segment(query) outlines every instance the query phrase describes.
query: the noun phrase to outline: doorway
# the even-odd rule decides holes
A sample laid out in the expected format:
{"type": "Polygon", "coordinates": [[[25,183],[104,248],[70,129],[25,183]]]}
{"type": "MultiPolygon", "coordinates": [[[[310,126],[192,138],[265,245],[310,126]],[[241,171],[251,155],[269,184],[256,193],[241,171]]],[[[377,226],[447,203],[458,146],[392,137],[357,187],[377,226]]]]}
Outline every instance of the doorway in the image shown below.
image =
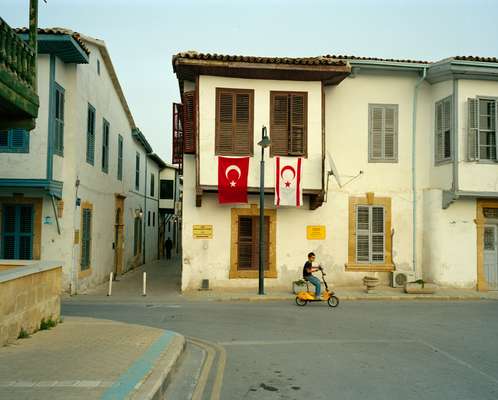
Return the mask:
{"type": "Polygon", "coordinates": [[[487,280],[488,290],[498,290],[498,224],[487,224],[484,228],[484,272],[486,280],[487,280]]]}
{"type": "Polygon", "coordinates": [[[115,278],[123,273],[123,258],[124,236],[124,225],[123,221],[124,203],[125,197],[122,195],[116,195],[115,215],[114,224],[114,276],[115,278]]]}

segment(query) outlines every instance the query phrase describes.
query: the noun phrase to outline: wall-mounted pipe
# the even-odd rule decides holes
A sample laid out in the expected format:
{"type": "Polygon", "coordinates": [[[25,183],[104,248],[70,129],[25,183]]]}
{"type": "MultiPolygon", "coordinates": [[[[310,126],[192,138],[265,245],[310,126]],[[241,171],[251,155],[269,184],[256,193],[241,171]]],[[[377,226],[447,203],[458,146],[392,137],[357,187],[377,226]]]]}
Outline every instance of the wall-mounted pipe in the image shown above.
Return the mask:
{"type": "Polygon", "coordinates": [[[418,94],[421,83],[426,79],[427,72],[427,68],[424,66],[422,76],[418,78],[414,90],[412,120],[412,261],[414,274],[416,273],[417,251],[416,221],[417,215],[417,203],[416,180],[416,146],[417,110],[418,94]]]}

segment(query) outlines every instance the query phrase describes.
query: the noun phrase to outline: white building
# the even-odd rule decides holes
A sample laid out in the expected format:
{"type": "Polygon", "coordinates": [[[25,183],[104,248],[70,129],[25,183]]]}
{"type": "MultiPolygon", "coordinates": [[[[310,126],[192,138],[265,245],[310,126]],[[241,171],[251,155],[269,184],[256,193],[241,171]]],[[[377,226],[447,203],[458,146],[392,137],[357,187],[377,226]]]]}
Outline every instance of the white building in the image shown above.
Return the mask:
{"type": "MultiPolygon", "coordinates": [[[[13,259],[39,259],[60,260],[64,262],[64,287],[73,293],[105,281],[111,272],[120,274],[145,262],[158,258],[159,173],[164,164],[152,149],[134,122],[104,42],[64,29],[39,29],[38,84],[40,108],[35,130],[28,133],[16,130],[0,131],[0,188],[0,211],[1,215],[0,258],[13,259]]],[[[26,36],[26,31],[18,30],[20,36],[26,36]]]]}
{"type": "Polygon", "coordinates": [[[211,288],[257,287],[258,265],[258,199],[261,126],[267,126],[274,145],[266,153],[265,185],[269,248],[265,286],[289,288],[291,281],[299,278],[308,252],[314,251],[336,285],[360,285],[362,276],[376,272],[386,285],[396,271],[407,271],[407,276],[432,281],[443,286],[477,288],[481,290],[498,289],[498,260],[497,251],[498,195],[497,132],[498,64],[496,59],[456,57],[434,63],[415,61],[329,56],[313,58],[272,58],[216,55],[191,52],[173,56],[173,67],[179,81],[184,113],[183,160],[183,257],[182,290],[199,289],[202,279],[209,279],[211,288]],[[221,205],[217,199],[217,160],[218,156],[250,156],[248,183],[249,204],[221,205]],[[274,155],[303,157],[303,188],[305,207],[274,207],[274,155]],[[336,176],[327,176],[332,169],[336,176]]]}

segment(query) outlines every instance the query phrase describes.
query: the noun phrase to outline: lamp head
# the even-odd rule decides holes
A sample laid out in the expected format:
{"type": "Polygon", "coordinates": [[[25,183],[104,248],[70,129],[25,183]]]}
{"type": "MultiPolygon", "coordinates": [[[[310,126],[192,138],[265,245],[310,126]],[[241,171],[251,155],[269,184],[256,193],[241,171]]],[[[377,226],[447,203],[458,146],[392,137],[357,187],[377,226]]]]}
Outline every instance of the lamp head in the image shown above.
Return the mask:
{"type": "Polygon", "coordinates": [[[266,148],[270,146],[271,145],[271,141],[268,135],[267,134],[267,129],[264,125],[262,128],[262,140],[257,143],[260,146],[264,148],[266,148]]]}

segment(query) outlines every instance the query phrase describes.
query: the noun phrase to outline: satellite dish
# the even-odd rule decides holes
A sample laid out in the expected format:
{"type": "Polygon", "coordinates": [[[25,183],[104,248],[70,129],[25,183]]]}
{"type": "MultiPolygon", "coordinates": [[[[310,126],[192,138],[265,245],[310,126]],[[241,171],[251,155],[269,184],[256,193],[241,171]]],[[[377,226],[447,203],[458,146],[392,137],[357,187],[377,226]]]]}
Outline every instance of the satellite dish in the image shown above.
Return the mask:
{"type": "Polygon", "coordinates": [[[328,172],[328,176],[333,175],[340,189],[341,187],[342,189],[342,183],[341,185],[339,174],[336,167],[331,155],[327,150],[327,157],[329,165],[330,170],[328,172]]]}

